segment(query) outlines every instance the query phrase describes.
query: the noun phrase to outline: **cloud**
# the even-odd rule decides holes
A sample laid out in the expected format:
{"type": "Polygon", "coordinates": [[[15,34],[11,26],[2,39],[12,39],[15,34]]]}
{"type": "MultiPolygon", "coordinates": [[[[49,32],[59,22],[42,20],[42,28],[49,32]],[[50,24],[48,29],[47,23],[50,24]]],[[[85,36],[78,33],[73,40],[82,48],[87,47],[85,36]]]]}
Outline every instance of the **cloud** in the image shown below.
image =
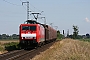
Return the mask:
{"type": "Polygon", "coordinates": [[[85,18],[86,22],[90,22],[90,21],[87,17],[85,18]]]}

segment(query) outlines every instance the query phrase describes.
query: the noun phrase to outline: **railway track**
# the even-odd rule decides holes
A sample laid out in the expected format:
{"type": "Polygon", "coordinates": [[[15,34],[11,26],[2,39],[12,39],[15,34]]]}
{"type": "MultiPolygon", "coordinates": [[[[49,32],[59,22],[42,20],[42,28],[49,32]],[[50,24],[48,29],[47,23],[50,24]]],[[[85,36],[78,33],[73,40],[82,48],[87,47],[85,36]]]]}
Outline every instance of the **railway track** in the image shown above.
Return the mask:
{"type": "Polygon", "coordinates": [[[21,50],[17,50],[5,53],[6,54],[1,54],[0,56],[0,60],[6,60],[8,58],[20,53],[24,51],[23,49],[21,50]]]}
{"type": "Polygon", "coordinates": [[[12,52],[0,55],[0,60],[29,60],[33,58],[35,56],[39,54],[41,53],[39,52],[42,52],[49,48],[51,46],[52,46],[55,41],[53,42],[52,42],[43,46],[41,46],[41,47],[30,50],[22,50],[12,51],[12,52]]]}

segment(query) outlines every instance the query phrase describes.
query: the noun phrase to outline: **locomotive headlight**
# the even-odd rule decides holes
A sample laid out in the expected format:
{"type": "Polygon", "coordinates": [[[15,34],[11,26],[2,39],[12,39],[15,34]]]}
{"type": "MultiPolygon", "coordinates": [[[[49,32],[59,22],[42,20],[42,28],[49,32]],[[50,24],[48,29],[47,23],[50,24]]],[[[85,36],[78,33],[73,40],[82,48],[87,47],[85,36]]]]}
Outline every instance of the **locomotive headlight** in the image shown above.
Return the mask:
{"type": "Polygon", "coordinates": [[[36,39],[36,37],[33,37],[33,39],[36,39]]]}
{"type": "Polygon", "coordinates": [[[22,37],[22,39],[25,39],[25,37],[22,37]]]}
{"type": "Polygon", "coordinates": [[[25,37],[22,38],[25,39],[25,37]]]}

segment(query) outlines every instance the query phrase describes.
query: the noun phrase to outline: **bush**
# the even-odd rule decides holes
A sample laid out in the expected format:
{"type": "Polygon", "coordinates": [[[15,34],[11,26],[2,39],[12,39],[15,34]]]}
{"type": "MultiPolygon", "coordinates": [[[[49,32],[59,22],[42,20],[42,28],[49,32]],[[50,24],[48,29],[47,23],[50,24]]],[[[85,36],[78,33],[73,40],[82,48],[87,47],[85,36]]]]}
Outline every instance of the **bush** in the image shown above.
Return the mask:
{"type": "Polygon", "coordinates": [[[5,44],[5,49],[9,51],[15,50],[19,49],[18,44],[20,44],[16,42],[12,42],[10,43],[5,43],[4,46],[5,44]]]}

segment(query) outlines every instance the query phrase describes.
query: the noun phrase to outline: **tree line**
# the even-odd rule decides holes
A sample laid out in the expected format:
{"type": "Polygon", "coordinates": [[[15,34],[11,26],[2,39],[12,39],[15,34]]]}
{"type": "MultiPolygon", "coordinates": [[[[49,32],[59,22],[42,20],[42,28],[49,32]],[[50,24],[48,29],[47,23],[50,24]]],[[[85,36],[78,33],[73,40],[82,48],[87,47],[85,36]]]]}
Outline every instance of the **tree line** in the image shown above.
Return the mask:
{"type": "Polygon", "coordinates": [[[59,30],[57,32],[57,38],[62,39],[62,38],[66,38],[79,39],[90,39],[90,34],[86,33],[85,35],[79,35],[79,27],[74,25],[73,26],[73,34],[69,34],[71,35],[67,34],[67,36],[64,36],[64,34],[61,34],[59,30]]]}
{"type": "Polygon", "coordinates": [[[0,34],[0,40],[5,39],[10,39],[8,40],[15,39],[19,39],[19,35],[15,34],[10,35],[6,34],[0,34]]]}
{"type": "MultiPolygon", "coordinates": [[[[90,38],[90,34],[87,33],[86,35],[81,35],[77,34],[79,33],[79,27],[74,25],[73,26],[73,34],[69,35],[68,33],[67,36],[64,36],[64,34],[61,34],[59,30],[57,32],[57,39],[69,38],[76,39],[83,39],[90,38]]],[[[6,34],[0,34],[0,40],[5,39],[10,39],[8,40],[15,39],[19,39],[19,35],[15,34],[10,35],[6,34]]]]}

